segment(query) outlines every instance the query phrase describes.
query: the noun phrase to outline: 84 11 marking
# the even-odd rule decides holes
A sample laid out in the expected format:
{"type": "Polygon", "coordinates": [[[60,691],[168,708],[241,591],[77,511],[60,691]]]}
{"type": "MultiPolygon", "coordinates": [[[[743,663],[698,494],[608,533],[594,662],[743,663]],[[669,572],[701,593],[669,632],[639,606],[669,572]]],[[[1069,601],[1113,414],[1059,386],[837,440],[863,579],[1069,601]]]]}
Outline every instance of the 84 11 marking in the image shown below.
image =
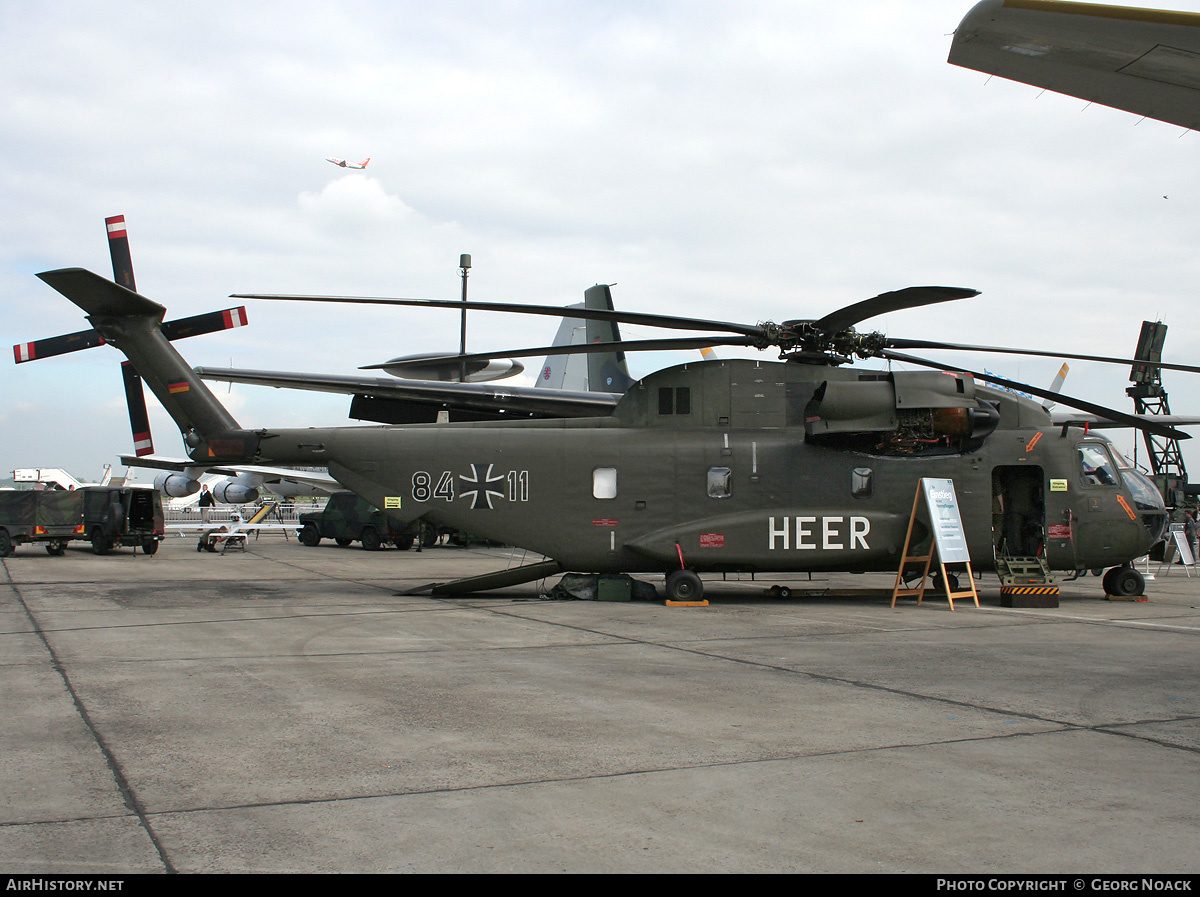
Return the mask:
{"type": "Polygon", "coordinates": [[[456,477],[452,471],[446,470],[435,474],[422,470],[414,472],[411,479],[413,501],[427,502],[437,498],[452,503],[456,497],[470,499],[472,509],[492,509],[491,498],[504,498],[512,502],[529,502],[529,472],[525,470],[511,470],[502,475],[492,473],[492,465],[472,464],[470,474],[459,474],[457,479],[474,488],[455,488],[456,477]],[[503,483],[503,491],[498,487],[503,483]]]}

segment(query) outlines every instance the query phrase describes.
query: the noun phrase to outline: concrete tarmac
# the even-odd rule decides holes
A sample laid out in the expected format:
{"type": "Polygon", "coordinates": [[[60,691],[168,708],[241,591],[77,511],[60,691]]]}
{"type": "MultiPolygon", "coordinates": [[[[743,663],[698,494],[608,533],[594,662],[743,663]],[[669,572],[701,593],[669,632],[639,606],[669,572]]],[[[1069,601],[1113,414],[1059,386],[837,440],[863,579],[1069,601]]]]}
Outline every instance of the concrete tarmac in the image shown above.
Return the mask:
{"type": "Polygon", "coordinates": [[[1200,868],[1200,583],[1179,568],[1149,584],[1147,602],[1105,602],[1097,578],[1065,584],[1059,609],[1002,609],[994,574],[983,577],[981,609],[934,600],[889,608],[890,576],[857,576],[706,584],[710,607],[541,600],[539,583],[488,595],[446,599],[398,596],[405,587],[504,568],[509,552],[493,549],[364,552],[324,542],[315,549],[266,534],[244,553],[197,554],[194,538],[171,538],[154,558],[124,549],[96,558],[82,542],[58,559],[31,545],[4,560],[0,605],[0,873],[257,872],[681,872],[1196,873],[1200,868]],[[812,595],[772,600],[762,589],[775,582],[816,590],[875,587],[875,596],[812,595]]]}

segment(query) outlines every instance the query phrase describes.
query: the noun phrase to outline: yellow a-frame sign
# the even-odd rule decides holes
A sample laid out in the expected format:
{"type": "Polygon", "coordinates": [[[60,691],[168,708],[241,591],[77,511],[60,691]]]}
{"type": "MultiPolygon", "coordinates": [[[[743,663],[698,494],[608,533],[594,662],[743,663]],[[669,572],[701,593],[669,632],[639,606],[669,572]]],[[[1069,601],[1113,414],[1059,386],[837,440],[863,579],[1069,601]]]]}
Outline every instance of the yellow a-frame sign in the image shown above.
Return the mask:
{"type": "Polygon", "coordinates": [[[955,599],[972,598],[976,607],[980,606],[952,479],[922,478],[917,489],[907,531],[901,560],[893,590],[891,605],[894,609],[898,597],[916,595],[920,607],[926,588],[926,582],[935,553],[937,557],[941,583],[952,612],[955,599]],[[929,554],[918,556],[909,555],[913,530],[923,498],[934,531],[929,554]],[[948,564],[965,564],[965,580],[970,588],[958,590],[951,589],[948,564]],[[920,587],[915,589],[903,588],[905,567],[922,563],[920,587]]]}

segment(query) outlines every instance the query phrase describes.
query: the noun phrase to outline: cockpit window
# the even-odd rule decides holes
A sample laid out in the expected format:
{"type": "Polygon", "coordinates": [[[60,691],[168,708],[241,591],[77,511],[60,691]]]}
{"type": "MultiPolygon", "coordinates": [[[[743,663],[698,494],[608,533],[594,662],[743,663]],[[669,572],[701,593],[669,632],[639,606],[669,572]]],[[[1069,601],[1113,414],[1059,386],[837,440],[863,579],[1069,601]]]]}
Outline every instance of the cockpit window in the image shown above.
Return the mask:
{"type": "Polygon", "coordinates": [[[1118,469],[1123,470],[1134,469],[1135,465],[1114,445],[1110,444],[1107,449],[1115,459],[1118,469]]]}
{"type": "Polygon", "coordinates": [[[1079,449],[1081,472],[1084,482],[1089,485],[1117,486],[1118,482],[1115,472],[1113,463],[1104,446],[1097,444],[1080,444],[1079,449]]]}

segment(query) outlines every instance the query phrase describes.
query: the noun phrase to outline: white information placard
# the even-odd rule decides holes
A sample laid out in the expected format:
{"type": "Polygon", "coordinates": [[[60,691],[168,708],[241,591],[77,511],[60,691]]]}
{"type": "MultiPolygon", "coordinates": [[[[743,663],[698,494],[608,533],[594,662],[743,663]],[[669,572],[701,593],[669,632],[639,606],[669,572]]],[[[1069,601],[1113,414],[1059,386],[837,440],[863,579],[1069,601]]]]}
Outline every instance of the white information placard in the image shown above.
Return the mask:
{"type": "Polygon", "coordinates": [[[1177,548],[1180,557],[1183,564],[1190,566],[1195,565],[1197,561],[1193,554],[1185,531],[1182,525],[1178,524],[1173,524],[1170,529],[1170,533],[1177,548]]]}
{"type": "Polygon", "coordinates": [[[952,479],[922,478],[921,483],[934,532],[938,555],[942,563],[970,563],[970,558],[952,479]]]}

